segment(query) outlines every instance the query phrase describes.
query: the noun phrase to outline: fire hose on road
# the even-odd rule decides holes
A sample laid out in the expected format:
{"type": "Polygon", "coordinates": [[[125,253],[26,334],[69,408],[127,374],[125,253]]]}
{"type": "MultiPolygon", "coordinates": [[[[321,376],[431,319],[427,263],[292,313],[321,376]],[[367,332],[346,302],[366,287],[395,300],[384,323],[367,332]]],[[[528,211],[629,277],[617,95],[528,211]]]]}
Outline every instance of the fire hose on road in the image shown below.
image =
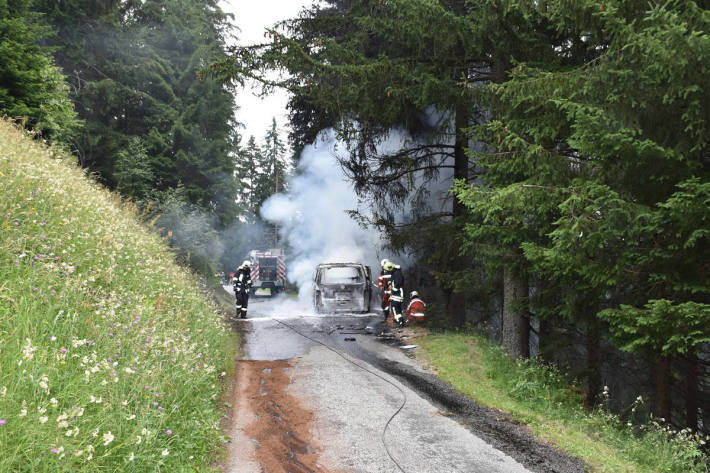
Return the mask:
{"type": "Polygon", "coordinates": [[[397,461],[391,453],[386,442],[386,433],[389,426],[392,421],[402,410],[406,404],[407,400],[406,393],[399,386],[375,372],[355,362],[339,351],[326,344],[303,333],[292,326],[278,319],[274,318],[273,320],[286,327],[301,336],[326,348],[353,365],[366,372],[378,378],[396,388],[402,394],[402,403],[394,413],[389,418],[381,434],[381,441],[389,457],[402,473],[407,473],[397,461]]]}

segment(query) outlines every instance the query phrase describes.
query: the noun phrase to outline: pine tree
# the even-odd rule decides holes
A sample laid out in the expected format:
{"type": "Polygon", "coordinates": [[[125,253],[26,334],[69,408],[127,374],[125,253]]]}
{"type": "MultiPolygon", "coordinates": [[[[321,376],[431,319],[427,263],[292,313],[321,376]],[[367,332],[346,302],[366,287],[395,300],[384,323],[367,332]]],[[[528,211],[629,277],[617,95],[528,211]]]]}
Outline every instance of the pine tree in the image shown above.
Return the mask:
{"type": "Polygon", "coordinates": [[[710,292],[707,187],[710,170],[707,159],[710,134],[705,106],[710,102],[706,85],[708,48],[707,36],[710,14],[699,2],[685,1],[653,6],[630,0],[600,7],[596,1],[577,2],[575,8],[528,3],[529,11],[538,14],[561,33],[573,32],[578,40],[568,42],[568,48],[555,48],[560,60],[546,63],[520,63],[507,83],[491,87],[492,106],[498,119],[488,124],[482,135],[496,148],[477,157],[486,165],[485,186],[471,188],[461,182],[457,192],[472,207],[474,217],[469,234],[475,244],[491,245],[491,234],[523,252],[530,269],[546,280],[558,300],[538,300],[539,310],[579,316],[592,335],[606,322],[614,339],[621,348],[646,354],[657,361],[656,414],[670,418],[670,362],[680,356],[695,357],[708,338],[710,292]]]}
{"type": "Polygon", "coordinates": [[[0,1],[0,85],[0,113],[18,120],[22,120],[27,128],[34,129],[46,139],[57,142],[70,142],[80,125],[72,104],[68,96],[68,88],[62,73],[55,65],[49,52],[41,47],[40,40],[52,34],[50,29],[41,23],[40,16],[32,8],[33,1],[28,0],[0,1]]]}
{"type": "Polygon", "coordinates": [[[153,1],[115,1],[75,0],[59,3],[46,0],[37,3],[60,32],[50,43],[58,47],[57,60],[70,74],[70,81],[77,109],[86,123],[85,131],[77,142],[80,163],[98,174],[108,186],[119,186],[117,172],[121,173],[122,189],[135,189],[125,185],[126,173],[117,169],[118,157],[132,147],[136,137],[140,139],[150,165],[151,188],[159,192],[182,186],[181,196],[206,211],[216,213],[221,226],[229,224],[236,216],[233,154],[236,144],[235,124],[233,120],[234,94],[216,81],[198,75],[199,68],[224,54],[227,17],[213,0],[190,1],[182,0],[153,1]]]}
{"type": "Polygon", "coordinates": [[[260,195],[259,187],[263,185],[262,169],[260,166],[261,154],[261,150],[255,140],[254,136],[250,136],[246,146],[240,148],[236,155],[236,176],[239,188],[237,196],[237,203],[239,206],[239,218],[245,222],[254,223],[259,217],[259,210],[260,204],[263,200],[260,195]]]}
{"type": "MultiPolygon", "coordinates": [[[[429,198],[428,190],[440,177],[441,172],[452,172],[455,178],[466,180],[472,179],[465,150],[470,146],[466,130],[484,112],[476,106],[481,94],[480,84],[504,80],[508,58],[518,50],[535,49],[530,37],[536,35],[521,18],[505,19],[497,7],[486,1],[451,0],[438,2],[423,0],[356,0],[341,2],[328,2],[322,9],[316,7],[284,25],[286,31],[272,30],[273,43],[236,49],[232,58],[213,65],[212,72],[226,79],[259,78],[269,87],[284,86],[293,92],[292,113],[302,130],[313,136],[314,127],[331,123],[351,146],[351,155],[342,164],[359,193],[374,202],[377,213],[372,221],[388,231],[393,247],[406,242],[406,235],[420,234],[425,222],[431,222],[435,227],[453,219],[446,240],[456,239],[460,233],[459,220],[465,209],[458,199],[452,199],[441,212],[428,210],[404,230],[394,216],[405,206],[416,207],[429,198]],[[382,152],[377,146],[397,129],[407,130],[412,139],[396,152],[382,152]],[[259,73],[267,68],[286,70],[291,75],[279,83],[271,81],[259,73]],[[500,27],[503,22],[518,20],[516,34],[500,27]],[[431,114],[440,114],[443,118],[432,124],[431,114]]],[[[461,242],[441,243],[438,264],[455,274],[465,269],[466,263],[459,253],[461,242]]],[[[465,322],[465,309],[459,286],[449,300],[451,313],[459,324],[465,322]]],[[[408,244],[415,247],[427,244],[410,240],[408,244]]]]}
{"type": "MultiPolygon", "coordinates": [[[[271,182],[272,195],[282,192],[286,190],[286,148],[279,135],[279,130],[275,118],[272,118],[272,123],[264,138],[263,155],[263,164],[267,170],[267,175],[271,182]]],[[[271,223],[268,238],[273,248],[279,248],[279,230],[278,225],[271,223]]]]}

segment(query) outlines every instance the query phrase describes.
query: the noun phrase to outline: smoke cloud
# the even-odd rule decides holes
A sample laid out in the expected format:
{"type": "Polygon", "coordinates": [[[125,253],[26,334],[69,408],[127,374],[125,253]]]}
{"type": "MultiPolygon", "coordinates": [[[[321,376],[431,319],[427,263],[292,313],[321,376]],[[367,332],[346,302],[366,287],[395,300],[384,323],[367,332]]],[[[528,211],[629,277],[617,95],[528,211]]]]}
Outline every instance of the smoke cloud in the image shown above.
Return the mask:
{"type": "Polygon", "coordinates": [[[296,173],[290,180],[288,194],[275,194],[262,205],[261,214],[267,220],[280,226],[282,237],[290,247],[288,278],[299,286],[299,299],[304,302],[310,301],[314,271],[317,264],[336,262],[358,262],[370,265],[376,275],[379,268],[378,249],[381,245],[379,233],[372,229],[363,228],[348,215],[347,210],[363,210],[351,185],[345,177],[337,159],[338,154],[347,152],[344,145],[337,140],[332,130],[325,130],[317,141],[304,149],[296,173]]]}

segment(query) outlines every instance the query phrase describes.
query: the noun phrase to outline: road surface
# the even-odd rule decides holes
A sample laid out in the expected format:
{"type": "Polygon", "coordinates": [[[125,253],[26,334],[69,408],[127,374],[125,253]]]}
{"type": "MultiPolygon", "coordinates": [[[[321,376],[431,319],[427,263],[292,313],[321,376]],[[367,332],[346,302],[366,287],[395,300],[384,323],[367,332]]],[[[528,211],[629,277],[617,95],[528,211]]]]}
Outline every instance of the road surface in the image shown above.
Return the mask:
{"type": "Polygon", "coordinates": [[[500,413],[477,406],[419,367],[409,351],[401,349],[389,338],[378,336],[382,330],[381,315],[356,315],[318,316],[284,296],[276,299],[251,297],[248,319],[233,322],[243,337],[242,356],[239,360],[229,429],[230,447],[224,470],[229,473],[301,473],[305,472],[370,473],[487,473],[584,472],[581,463],[531,439],[525,431],[500,413]]]}

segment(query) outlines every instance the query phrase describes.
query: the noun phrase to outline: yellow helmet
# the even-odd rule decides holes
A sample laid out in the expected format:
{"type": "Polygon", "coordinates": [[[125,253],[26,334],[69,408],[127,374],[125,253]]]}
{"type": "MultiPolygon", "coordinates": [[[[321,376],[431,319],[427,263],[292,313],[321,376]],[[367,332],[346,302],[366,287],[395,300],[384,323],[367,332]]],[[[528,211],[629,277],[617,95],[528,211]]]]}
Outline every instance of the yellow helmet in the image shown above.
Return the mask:
{"type": "Polygon", "coordinates": [[[389,264],[389,260],[385,258],[381,260],[381,266],[384,270],[384,266],[385,267],[388,262],[389,264]]]}
{"type": "Polygon", "coordinates": [[[395,265],[394,263],[388,260],[383,267],[384,270],[387,271],[391,271],[394,269],[395,265]]]}

